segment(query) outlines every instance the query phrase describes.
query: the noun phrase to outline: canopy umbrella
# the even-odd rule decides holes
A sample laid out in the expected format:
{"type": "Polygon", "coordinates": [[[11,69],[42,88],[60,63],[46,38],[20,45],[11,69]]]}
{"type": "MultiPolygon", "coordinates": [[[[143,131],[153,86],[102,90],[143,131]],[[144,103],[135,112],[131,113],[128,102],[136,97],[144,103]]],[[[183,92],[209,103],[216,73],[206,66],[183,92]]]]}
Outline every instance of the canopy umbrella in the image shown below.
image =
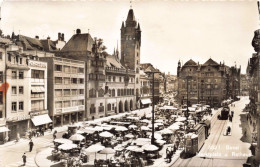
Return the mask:
{"type": "Polygon", "coordinates": [[[78,131],[75,133],[80,134],[86,133],[81,130],[77,130],[78,131]]]}
{"type": "Polygon", "coordinates": [[[87,128],[80,130],[83,131],[84,133],[91,134],[95,133],[95,129],[90,127],[85,127],[87,128]]]}
{"type": "Polygon", "coordinates": [[[103,127],[99,126],[95,126],[94,129],[94,130],[99,132],[102,131],[103,131],[103,127]]]}
{"type": "Polygon", "coordinates": [[[179,130],[181,128],[177,125],[173,126],[171,126],[167,128],[171,130],[174,131],[179,130]]]}
{"type": "Polygon", "coordinates": [[[177,124],[177,126],[184,125],[184,123],[182,122],[174,122],[176,123],[172,124],[172,126],[176,126],[177,124]]]}
{"type": "Polygon", "coordinates": [[[135,145],[142,146],[148,144],[151,142],[151,139],[147,138],[138,138],[131,143],[133,144],[137,144],[135,145]]]}
{"type": "Polygon", "coordinates": [[[135,125],[131,125],[127,128],[132,129],[134,129],[138,127],[135,125]]]}
{"type": "Polygon", "coordinates": [[[117,146],[113,149],[116,151],[121,151],[125,149],[123,146],[117,146]]]}
{"type": "Polygon", "coordinates": [[[106,154],[106,160],[107,158],[107,154],[114,154],[115,152],[115,150],[109,147],[108,147],[106,148],[105,148],[101,151],[98,153],[102,154],[106,154]]]}
{"type": "Polygon", "coordinates": [[[99,151],[103,150],[105,147],[101,145],[97,144],[93,145],[92,145],[85,149],[83,151],[87,153],[95,153],[95,160],[96,158],[96,153],[99,151]]]}
{"type": "Polygon", "coordinates": [[[179,116],[176,115],[171,115],[171,118],[175,118],[179,116]]]}
{"type": "Polygon", "coordinates": [[[63,150],[70,150],[78,147],[76,146],[78,145],[70,143],[66,143],[64,144],[63,144],[57,147],[60,149],[63,150]]]}
{"type": "Polygon", "coordinates": [[[160,131],[159,132],[159,133],[164,134],[173,134],[173,132],[169,129],[164,129],[160,131]]]}
{"type": "Polygon", "coordinates": [[[163,126],[164,124],[160,122],[158,122],[153,125],[157,126],[163,126]]]}
{"type": "Polygon", "coordinates": [[[112,133],[105,131],[106,132],[102,132],[98,135],[105,138],[110,138],[114,136],[112,133]]]}
{"type": "Polygon", "coordinates": [[[73,141],[80,141],[84,139],[85,139],[85,137],[79,134],[75,134],[73,135],[72,135],[69,139],[73,141]]]}
{"type": "Polygon", "coordinates": [[[161,119],[159,119],[154,121],[157,123],[161,123],[165,122],[161,119]]]}
{"type": "Polygon", "coordinates": [[[68,139],[62,138],[57,138],[59,139],[55,139],[54,142],[62,144],[72,144],[72,141],[68,139]]]}
{"type": "Polygon", "coordinates": [[[118,131],[127,131],[128,129],[126,127],[122,126],[118,126],[118,128],[117,126],[115,130],[118,131]]]}
{"type": "MultiPolygon", "coordinates": [[[[154,125],[154,127],[158,127],[159,126],[156,122],[154,125]]],[[[152,124],[150,124],[149,123],[148,128],[152,128],[152,124]]]]}
{"type": "Polygon", "coordinates": [[[143,152],[145,150],[143,148],[139,147],[136,148],[131,151],[136,152],[143,152]]]}
{"type": "Polygon", "coordinates": [[[134,135],[132,134],[128,134],[124,136],[127,138],[134,138],[134,135]]]}
{"type": "Polygon", "coordinates": [[[146,126],[141,126],[141,130],[146,131],[151,130],[146,126]]]}
{"type": "Polygon", "coordinates": [[[166,141],[164,140],[156,140],[155,142],[162,145],[166,143],[166,141]]]}
{"type": "Polygon", "coordinates": [[[157,146],[150,144],[146,144],[148,145],[144,145],[142,148],[146,151],[155,151],[159,149],[157,146]]]}
{"type": "MultiPolygon", "coordinates": [[[[159,140],[162,139],[162,135],[158,133],[154,133],[154,138],[159,140]]],[[[149,137],[150,139],[152,137],[152,133],[149,137]]]]}
{"type": "Polygon", "coordinates": [[[186,117],[179,117],[174,121],[178,122],[182,122],[186,120],[186,117]]]}
{"type": "Polygon", "coordinates": [[[141,122],[148,123],[152,122],[146,119],[143,120],[141,120],[141,122]]]}
{"type": "Polygon", "coordinates": [[[126,150],[132,151],[138,148],[138,146],[136,145],[131,145],[127,147],[126,150]]]}

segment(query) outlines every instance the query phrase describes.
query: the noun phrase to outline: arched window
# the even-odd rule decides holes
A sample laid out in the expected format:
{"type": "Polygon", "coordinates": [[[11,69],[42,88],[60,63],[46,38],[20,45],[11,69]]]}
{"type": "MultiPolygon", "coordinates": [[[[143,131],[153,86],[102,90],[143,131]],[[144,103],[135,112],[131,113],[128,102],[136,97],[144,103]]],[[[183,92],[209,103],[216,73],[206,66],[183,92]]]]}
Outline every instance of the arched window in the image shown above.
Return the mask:
{"type": "Polygon", "coordinates": [[[111,106],[110,102],[107,106],[107,110],[110,111],[111,111],[111,106]]]}
{"type": "Polygon", "coordinates": [[[115,89],[112,89],[112,97],[115,97],[115,89]]]}
{"type": "Polygon", "coordinates": [[[125,90],[121,89],[121,96],[124,96],[124,91],[125,90]]]}
{"type": "Polygon", "coordinates": [[[120,96],[120,89],[117,89],[117,96],[120,96]]]}
{"type": "Polygon", "coordinates": [[[124,95],[127,95],[127,91],[128,90],[124,89],[124,95]]]}
{"type": "Polygon", "coordinates": [[[91,98],[95,98],[96,96],[96,90],[92,88],[92,89],[89,90],[89,97],[91,98]]]}
{"type": "Polygon", "coordinates": [[[109,96],[110,98],[112,94],[112,93],[111,89],[108,90],[109,96]]]}
{"type": "Polygon", "coordinates": [[[104,97],[104,91],[101,87],[101,89],[99,89],[98,93],[98,97],[104,97]]]}

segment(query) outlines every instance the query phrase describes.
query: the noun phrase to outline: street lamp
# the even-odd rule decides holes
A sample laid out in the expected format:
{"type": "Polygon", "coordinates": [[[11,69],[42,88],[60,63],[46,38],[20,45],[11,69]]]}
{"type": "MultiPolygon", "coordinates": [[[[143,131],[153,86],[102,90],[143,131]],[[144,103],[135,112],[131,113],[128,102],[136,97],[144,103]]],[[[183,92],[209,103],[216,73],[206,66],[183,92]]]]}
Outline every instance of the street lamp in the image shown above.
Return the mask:
{"type": "Polygon", "coordinates": [[[153,86],[152,91],[153,89],[152,94],[152,131],[151,144],[155,144],[154,131],[154,74],[156,73],[160,73],[160,72],[156,70],[157,71],[153,71],[149,70],[148,72],[148,69],[145,73],[149,74],[148,75],[152,74],[152,80],[153,86]]]}
{"type": "Polygon", "coordinates": [[[187,104],[186,102],[187,108],[185,113],[185,117],[188,119],[189,114],[187,113],[189,112],[188,105],[188,96],[189,92],[188,87],[188,83],[189,79],[193,78],[190,76],[188,76],[186,77],[187,81],[187,104]]]}

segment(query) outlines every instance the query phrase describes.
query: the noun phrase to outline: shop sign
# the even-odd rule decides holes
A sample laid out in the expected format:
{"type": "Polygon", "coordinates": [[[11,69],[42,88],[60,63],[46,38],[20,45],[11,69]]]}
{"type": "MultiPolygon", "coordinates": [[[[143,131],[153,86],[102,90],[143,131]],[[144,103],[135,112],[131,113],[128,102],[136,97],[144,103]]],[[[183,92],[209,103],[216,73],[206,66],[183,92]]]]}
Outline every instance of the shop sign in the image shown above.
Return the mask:
{"type": "Polygon", "coordinates": [[[37,112],[33,111],[35,112],[30,112],[30,113],[31,116],[35,116],[39,115],[48,114],[48,110],[43,110],[45,111],[35,111],[37,112]]]}
{"type": "Polygon", "coordinates": [[[46,63],[42,62],[29,60],[29,66],[35,67],[46,68],[47,67],[46,63]]]}
{"type": "Polygon", "coordinates": [[[79,105],[81,106],[76,106],[72,107],[62,108],[62,113],[64,113],[76,111],[84,110],[84,105],[79,105]]]}
{"type": "Polygon", "coordinates": [[[30,119],[32,117],[29,115],[20,115],[16,117],[11,117],[7,118],[7,121],[12,121],[12,122],[26,120],[30,119]]]}

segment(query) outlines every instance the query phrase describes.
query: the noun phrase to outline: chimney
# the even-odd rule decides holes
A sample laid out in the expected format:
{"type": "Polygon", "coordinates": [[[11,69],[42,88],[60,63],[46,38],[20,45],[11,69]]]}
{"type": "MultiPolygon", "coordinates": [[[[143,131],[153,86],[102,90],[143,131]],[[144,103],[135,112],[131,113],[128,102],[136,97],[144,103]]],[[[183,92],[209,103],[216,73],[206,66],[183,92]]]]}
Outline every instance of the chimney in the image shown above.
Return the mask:
{"type": "Polygon", "coordinates": [[[66,40],[64,38],[64,33],[62,33],[61,38],[62,41],[66,40]]]}
{"type": "Polygon", "coordinates": [[[58,36],[58,40],[61,40],[61,33],[59,31],[58,36]]]}
{"type": "Polygon", "coordinates": [[[36,39],[39,39],[39,36],[35,36],[36,39]]]}
{"type": "Polygon", "coordinates": [[[77,29],[76,32],[76,34],[81,34],[81,30],[79,29],[77,29]]]}

